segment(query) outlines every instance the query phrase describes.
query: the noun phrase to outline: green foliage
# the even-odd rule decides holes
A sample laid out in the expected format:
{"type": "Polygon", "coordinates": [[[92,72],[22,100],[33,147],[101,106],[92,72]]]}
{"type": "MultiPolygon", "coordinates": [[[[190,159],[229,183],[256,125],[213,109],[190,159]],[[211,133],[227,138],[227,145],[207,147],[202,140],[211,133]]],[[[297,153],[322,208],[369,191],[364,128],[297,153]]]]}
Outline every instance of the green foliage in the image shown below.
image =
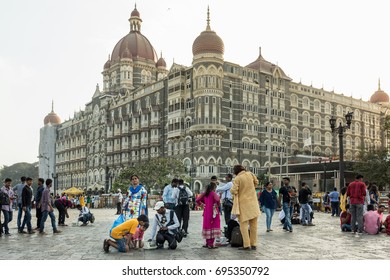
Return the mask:
{"type": "Polygon", "coordinates": [[[170,157],[158,157],[145,162],[142,162],[136,166],[126,168],[115,181],[114,186],[114,190],[121,189],[125,193],[128,189],[131,182],[130,179],[131,175],[138,175],[140,179],[140,183],[144,185],[149,191],[152,186],[162,189],[166,183],[170,183],[173,178],[180,178],[186,181],[190,179],[187,174],[185,167],[182,162],[183,161],[170,157]]]}
{"type": "Polygon", "coordinates": [[[378,186],[384,188],[390,181],[390,162],[388,159],[388,150],[385,148],[381,148],[377,149],[367,150],[361,149],[358,159],[354,166],[354,170],[355,172],[363,175],[365,180],[372,182],[377,182],[378,186]]]}
{"type": "Polygon", "coordinates": [[[12,184],[16,184],[20,182],[20,178],[23,176],[30,177],[34,179],[34,184],[37,180],[39,175],[38,170],[38,163],[32,163],[20,162],[22,163],[17,163],[10,166],[3,166],[3,167],[0,171],[0,177],[2,181],[6,178],[11,178],[13,182],[12,183],[12,184]]]}

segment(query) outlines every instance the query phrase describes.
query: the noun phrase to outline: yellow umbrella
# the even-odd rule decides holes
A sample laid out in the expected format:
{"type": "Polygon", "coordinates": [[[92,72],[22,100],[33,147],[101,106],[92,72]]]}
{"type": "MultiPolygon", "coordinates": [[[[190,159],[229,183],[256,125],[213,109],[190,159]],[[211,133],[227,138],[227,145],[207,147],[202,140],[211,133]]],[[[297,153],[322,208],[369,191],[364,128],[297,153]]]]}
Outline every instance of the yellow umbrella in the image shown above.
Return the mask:
{"type": "Polygon", "coordinates": [[[63,193],[69,195],[80,195],[84,193],[84,191],[79,189],[75,187],[72,187],[62,192],[63,193]]]}

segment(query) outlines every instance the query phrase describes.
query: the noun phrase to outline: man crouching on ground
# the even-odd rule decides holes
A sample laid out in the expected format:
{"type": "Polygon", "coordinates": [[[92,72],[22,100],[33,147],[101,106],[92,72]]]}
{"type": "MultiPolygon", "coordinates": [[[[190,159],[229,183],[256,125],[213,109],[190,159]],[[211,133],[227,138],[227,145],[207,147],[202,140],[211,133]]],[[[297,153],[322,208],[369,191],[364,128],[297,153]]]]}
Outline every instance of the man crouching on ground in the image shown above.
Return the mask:
{"type": "Polygon", "coordinates": [[[175,231],[179,228],[180,224],[174,210],[165,209],[165,205],[163,201],[157,201],[154,208],[157,212],[153,221],[151,234],[152,238],[151,243],[157,245],[157,249],[163,248],[166,240],[168,243],[168,248],[174,250],[177,246],[177,242],[174,235],[175,231]]]}
{"type": "Polygon", "coordinates": [[[108,239],[104,240],[103,248],[105,252],[109,252],[109,247],[111,246],[115,248],[120,252],[128,252],[133,246],[132,237],[136,232],[138,225],[143,226],[149,222],[147,215],[141,215],[137,218],[131,219],[126,221],[112,229],[111,236],[115,241],[108,239]]]}

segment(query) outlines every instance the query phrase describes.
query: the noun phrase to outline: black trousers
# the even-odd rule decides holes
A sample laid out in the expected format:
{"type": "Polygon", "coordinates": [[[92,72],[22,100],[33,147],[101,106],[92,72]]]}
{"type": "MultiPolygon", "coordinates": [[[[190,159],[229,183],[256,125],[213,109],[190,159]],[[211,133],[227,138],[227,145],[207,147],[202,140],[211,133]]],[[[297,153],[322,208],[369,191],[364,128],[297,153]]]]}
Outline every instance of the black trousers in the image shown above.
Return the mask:
{"type": "Polygon", "coordinates": [[[175,212],[181,226],[181,229],[188,233],[188,225],[190,213],[189,204],[184,204],[186,205],[177,205],[175,208],[175,212]]]}
{"type": "Polygon", "coordinates": [[[42,213],[41,208],[36,208],[36,212],[37,224],[37,228],[40,228],[40,225],[42,217],[42,213]]]}
{"type": "Polygon", "coordinates": [[[122,210],[122,203],[121,202],[117,202],[117,213],[115,214],[121,214],[122,210]]]}
{"type": "Polygon", "coordinates": [[[223,206],[224,216],[226,226],[227,224],[228,226],[228,223],[231,218],[231,216],[232,206],[225,206],[227,205],[223,206]]]}
{"type": "Polygon", "coordinates": [[[58,224],[65,224],[65,216],[66,214],[65,207],[62,203],[57,200],[55,201],[55,205],[59,212],[58,224]]]}
{"type": "Polygon", "coordinates": [[[177,242],[174,236],[169,233],[170,232],[164,231],[159,231],[157,234],[156,239],[156,243],[158,247],[162,248],[166,240],[168,243],[169,249],[176,249],[177,245],[177,242]]]}

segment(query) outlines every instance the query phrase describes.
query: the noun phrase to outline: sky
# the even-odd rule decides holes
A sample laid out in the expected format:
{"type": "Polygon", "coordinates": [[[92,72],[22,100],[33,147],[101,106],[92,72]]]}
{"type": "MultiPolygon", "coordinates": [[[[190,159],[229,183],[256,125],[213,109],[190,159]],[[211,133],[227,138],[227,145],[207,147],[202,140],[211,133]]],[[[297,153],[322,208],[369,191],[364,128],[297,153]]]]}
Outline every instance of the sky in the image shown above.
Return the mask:
{"type": "MultiPolygon", "coordinates": [[[[169,68],[174,62],[191,67],[193,41],[206,27],[207,6],[210,7],[211,28],[223,39],[225,47],[224,60],[244,66],[256,60],[261,46],[263,58],[279,65],[292,80],[367,101],[378,88],[378,79],[381,78],[381,89],[390,94],[390,42],[388,29],[390,22],[388,1],[343,1],[281,0],[277,1],[249,0],[234,1],[230,0],[137,0],[136,5],[143,21],[141,31],[149,40],[158,54],[162,54],[169,68]]],[[[69,0],[65,1],[45,0],[0,0],[0,130],[0,165],[11,165],[18,162],[37,162],[40,129],[43,125],[43,119],[51,110],[51,103],[54,99],[54,111],[65,121],[92,99],[96,84],[102,85],[102,74],[103,66],[116,43],[130,31],[128,19],[135,5],[135,0],[69,0]]]]}

